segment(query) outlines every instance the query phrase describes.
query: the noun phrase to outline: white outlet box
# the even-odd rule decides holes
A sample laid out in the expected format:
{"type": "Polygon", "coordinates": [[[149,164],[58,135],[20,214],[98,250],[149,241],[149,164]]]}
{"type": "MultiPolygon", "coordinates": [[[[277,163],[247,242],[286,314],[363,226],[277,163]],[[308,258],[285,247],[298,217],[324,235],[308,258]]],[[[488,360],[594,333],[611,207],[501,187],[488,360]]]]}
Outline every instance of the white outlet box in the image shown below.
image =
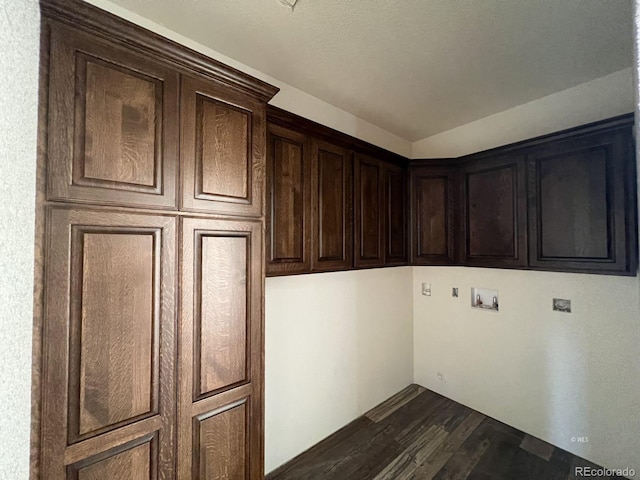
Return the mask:
{"type": "Polygon", "coordinates": [[[431,284],[429,283],[422,283],[422,295],[427,296],[431,296],[431,284]]]}

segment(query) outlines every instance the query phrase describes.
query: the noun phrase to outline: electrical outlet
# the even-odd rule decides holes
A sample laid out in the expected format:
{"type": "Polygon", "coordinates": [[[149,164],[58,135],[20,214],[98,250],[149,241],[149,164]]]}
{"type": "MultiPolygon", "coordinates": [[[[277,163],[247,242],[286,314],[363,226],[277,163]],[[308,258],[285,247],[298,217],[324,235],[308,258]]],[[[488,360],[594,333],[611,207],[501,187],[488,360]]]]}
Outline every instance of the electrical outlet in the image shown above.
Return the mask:
{"type": "Polygon", "coordinates": [[[441,381],[444,381],[444,374],[442,372],[438,372],[437,374],[437,378],[441,381]]]}
{"type": "Polygon", "coordinates": [[[422,283],[422,295],[427,296],[431,296],[431,284],[429,283],[422,283]]]}
{"type": "Polygon", "coordinates": [[[571,300],[565,299],[553,298],[553,311],[557,311],[567,313],[571,313],[571,300]]]}
{"type": "Polygon", "coordinates": [[[458,288],[454,287],[452,289],[452,297],[457,298],[458,298],[459,294],[458,296],[458,288]]]}

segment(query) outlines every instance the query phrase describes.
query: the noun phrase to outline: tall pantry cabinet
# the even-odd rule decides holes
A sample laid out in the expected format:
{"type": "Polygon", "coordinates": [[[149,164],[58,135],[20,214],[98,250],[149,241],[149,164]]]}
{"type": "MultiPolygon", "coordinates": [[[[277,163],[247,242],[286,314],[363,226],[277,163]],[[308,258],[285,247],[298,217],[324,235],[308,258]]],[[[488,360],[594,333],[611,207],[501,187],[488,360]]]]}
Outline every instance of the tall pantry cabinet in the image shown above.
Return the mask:
{"type": "Polygon", "coordinates": [[[32,478],[57,480],[226,479],[263,479],[263,340],[265,107],[277,89],[77,0],[41,0],[42,29],[36,296],[32,478]]]}

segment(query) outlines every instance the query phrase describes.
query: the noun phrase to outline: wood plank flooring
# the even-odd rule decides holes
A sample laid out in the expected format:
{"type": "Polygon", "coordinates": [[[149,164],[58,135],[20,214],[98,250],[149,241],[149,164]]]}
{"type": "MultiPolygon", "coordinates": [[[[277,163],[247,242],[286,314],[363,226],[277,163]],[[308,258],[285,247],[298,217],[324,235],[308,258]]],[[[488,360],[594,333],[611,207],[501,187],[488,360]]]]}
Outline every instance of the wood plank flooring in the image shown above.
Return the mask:
{"type": "MultiPolygon", "coordinates": [[[[411,385],[302,454],[268,475],[266,480],[432,480],[574,480],[576,466],[598,467],[587,461],[417,385],[411,385]]],[[[588,477],[603,479],[623,477],[588,477]]]]}

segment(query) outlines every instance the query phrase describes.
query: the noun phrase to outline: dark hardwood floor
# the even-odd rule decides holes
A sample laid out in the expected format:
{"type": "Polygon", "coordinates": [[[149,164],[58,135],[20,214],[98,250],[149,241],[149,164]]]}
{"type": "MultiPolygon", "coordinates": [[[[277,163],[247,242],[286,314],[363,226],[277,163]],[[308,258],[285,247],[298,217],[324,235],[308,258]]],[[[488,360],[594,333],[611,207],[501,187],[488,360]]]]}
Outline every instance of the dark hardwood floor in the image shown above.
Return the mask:
{"type": "MultiPolygon", "coordinates": [[[[576,467],[598,467],[589,462],[433,392],[416,385],[411,385],[391,398],[268,475],[266,480],[294,480],[313,479],[336,480],[465,480],[571,480],[582,477],[576,475],[576,467]]],[[[590,478],[623,478],[590,476],[590,478]]]]}

